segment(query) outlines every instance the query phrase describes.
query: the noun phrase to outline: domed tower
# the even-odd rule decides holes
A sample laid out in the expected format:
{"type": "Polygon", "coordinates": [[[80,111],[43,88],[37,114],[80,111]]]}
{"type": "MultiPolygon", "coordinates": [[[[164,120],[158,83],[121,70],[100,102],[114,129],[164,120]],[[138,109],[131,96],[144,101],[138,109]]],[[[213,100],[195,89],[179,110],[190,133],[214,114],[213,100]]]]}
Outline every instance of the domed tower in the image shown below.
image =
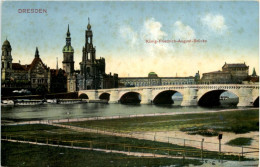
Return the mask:
{"type": "Polygon", "coordinates": [[[9,80],[11,75],[12,69],[12,59],[13,61],[11,53],[12,49],[9,41],[6,39],[3,44],[2,47],[2,54],[1,59],[2,63],[1,66],[2,64],[1,70],[2,80],[9,80]]]}
{"type": "Polygon", "coordinates": [[[196,84],[199,83],[200,79],[200,75],[199,70],[195,75],[194,80],[196,84]]]}
{"type": "Polygon", "coordinates": [[[62,60],[63,66],[63,70],[68,74],[70,74],[74,72],[74,50],[72,46],[71,45],[71,40],[69,28],[69,24],[68,27],[66,40],[66,44],[63,48],[63,62],[62,60]]]}

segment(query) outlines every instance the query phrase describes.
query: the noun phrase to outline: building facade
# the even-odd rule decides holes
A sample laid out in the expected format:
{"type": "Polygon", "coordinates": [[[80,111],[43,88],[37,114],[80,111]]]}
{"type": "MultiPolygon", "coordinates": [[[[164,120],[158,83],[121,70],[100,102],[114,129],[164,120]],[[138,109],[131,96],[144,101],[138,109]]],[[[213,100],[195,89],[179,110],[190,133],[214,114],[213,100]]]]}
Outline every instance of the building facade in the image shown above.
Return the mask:
{"type": "Polygon", "coordinates": [[[46,89],[50,90],[50,82],[51,78],[50,74],[50,70],[42,61],[40,57],[38,48],[36,46],[35,56],[31,64],[23,65],[19,63],[13,63],[12,60],[11,50],[12,50],[10,43],[7,39],[3,44],[2,47],[2,67],[1,71],[2,75],[2,87],[9,87],[26,88],[30,88],[35,89],[39,86],[42,85],[46,87],[46,89]]]}
{"type": "Polygon", "coordinates": [[[24,88],[32,90],[36,90],[39,87],[45,87],[48,92],[62,92],[66,91],[66,78],[65,71],[56,69],[51,69],[41,60],[38,48],[37,46],[36,49],[33,61],[29,64],[22,65],[21,63],[13,63],[12,60],[11,50],[12,50],[9,40],[5,40],[2,46],[2,65],[1,70],[2,78],[2,88],[12,88],[19,89],[24,88]]]}
{"type": "Polygon", "coordinates": [[[150,72],[148,75],[148,77],[120,77],[119,80],[119,86],[122,87],[139,87],[150,86],[169,85],[176,85],[191,84],[195,84],[195,77],[189,76],[191,77],[160,77],[154,72],[150,72]]]}
{"type": "Polygon", "coordinates": [[[232,84],[241,84],[243,80],[247,78],[248,77],[248,73],[249,65],[248,67],[245,63],[237,64],[229,64],[225,63],[222,68],[222,71],[219,70],[219,71],[204,73],[200,81],[200,83],[205,84],[232,84]]]}
{"type": "Polygon", "coordinates": [[[44,64],[40,58],[39,52],[37,47],[36,46],[35,57],[32,62],[29,66],[28,71],[28,79],[31,83],[31,88],[37,89],[36,88],[41,85],[42,85],[46,87],[49,92],[50,90],[51,80],[50,69],[44,64]]]}
{"type": "Polygon", "coordinates": [[[65,92],[67,91],[67,73],[63,70],[60,68],[61,69],[56,68],[58,69],[51,69],[50,71],[51,77],[51,81],[50,92],[54,93],[65,92]]]}

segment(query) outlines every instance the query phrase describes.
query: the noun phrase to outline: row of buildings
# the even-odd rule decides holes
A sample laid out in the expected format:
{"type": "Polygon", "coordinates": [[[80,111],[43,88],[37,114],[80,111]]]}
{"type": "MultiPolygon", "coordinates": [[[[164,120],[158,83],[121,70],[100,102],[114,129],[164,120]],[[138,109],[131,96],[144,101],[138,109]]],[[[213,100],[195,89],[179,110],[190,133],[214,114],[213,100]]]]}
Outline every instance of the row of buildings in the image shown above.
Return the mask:
{"type": "Polygon", "coordinates": [[[66,85],[63,84],[67,82],[67,75],[64,70],[60,69],[51,69],[41,60],[38,48],[36,47],[34,58],[30,64],[25,64],[23,65],[19,63],[13,63],[12,55],[11,53],[12,49],[9,41],[5,40],[2,46],[2,53],[1,80],[2,88],[22,88],[35,89],[43,85],[48,91],[53,92],[63,92],[67,90],[66,85]]]}
{"type": "Polygon", "coordinates": [[[51,69],[41,60],[38,48],[36,47],[34,58],[30,64],[13,63],[12,54],[11,55],[12,49],[10,42],[6,39],[2,46],[1,65],[1,70],[2,88],[21,88],[36,89],[39,87],[45,87],[50,92],[74,92],[79,90],[92,89],[104,89],[122,87],[138,87],[149,86],[168,85],[201,84],[227,84],[231,83],[240,84],[244,81],[251,82],[249,81],[258,82],[259,79],[254,69],[252,75],[248,74],[249,67],[245,63],[237,64],[229,64],[225,63],[222,68],[222,71],[218,71],[206,73],[203,73],[201,78],[198,71],[195,76],[183,77],[160,77],[154,72],[150,72],[147,77],[123,77],[119,78],[117,74],[106,74],[106,65],[105,58],[101,57],[98,59],[96,56],[96,48],[93,44],[93,33],[89,22],[85,31],[85,43],[82,49],[82,60],[79,64],[80,66],[80,70],[75,70],[74,65],[74,50],[71,44],[71,36],[69,26],[66,35],[66,43],[62,50],[63,54],[63,68],[58,69],[58,65],[55,69],[51,69]]]}
{"type": "Polygon", "coordinates": [[[149,86],[170,85],[175,85],[196,84],[233,84],[254,83],[258,83],[259,79],[259,78],[256,74],[256,72],[254,68],[253,71],[252,75],[249,75],[248,72],[249,67],[248,65],[247,67],[245,63],[237,64],[229,64],[225,63],[222,68],[222,71],[217,71],[205,73],[203,73],[201,78],[199,71],[196,73],[194,77],[193,76],[185,77],[160,77],[154,72],[150,72],[147,77],[120,77],[119,80],[119,86],[124,87],[138,87],[149,86]]]}
{"type": "MultiPolygon", "coordinates": [[[[246,79],[249,77],[249,66],[246,65],[244,61],[244,63],[236,64],[228,64],[225,62],[226,63],[222,66],[222,70],[212,72],[204,73],[200,81],[200,83],[209,84],[226,84],[233,83],[240,84],[246,79]]],[[[253,73],[252,73],[251,77],[257,77],[255,69],[253,69],[253,73]]]]}
{"type": "Polygon", "coordinates": [[[199,73],[196,74],[195,77],[191,76],[187,77],[160,77],[154,72],[150,72],[147,77],[121,77],[119,78],[120,86],[123,87],[138,87],[151,86],[168,85],[172,85],[195,84],[197,79],[198,81],[199,79],[199,73]]]}
{"type": "Polygon", "coordinates": [[[46,64],[45,65],[40,57],[38,48],[36,47],[35,55],[33,60],[31,64],[27,64],[13,63],[12,54],[11,55],[12,49],[10,42],[6,39],[2,45],[2,49],[1,62],[2,60],[1,72],[2,88],[21,88],[36,89],[39,87],[45,87],[48,92],[74,92],[79,90],[88,89],[100,89],[113,88],[118,87],[118,75],[116,74],[112,75],[105,72],[105,64],[106,66],[105,58],[100,57],[100,59],[96,59],[96,48],[93,44],[93,34],[90,23],[88,23],[87,28],[85,32],[85,43],[82,50],[82,61],[78,64],[80,64],[80,70],[74,70],[74,50],[71,44],[71,39],[70,35],[69,26],[66,34],[66,43],[62,50],[63,54],[63,62],[62,60],[63,68],[61,69],[50,69],[46,64]]]}

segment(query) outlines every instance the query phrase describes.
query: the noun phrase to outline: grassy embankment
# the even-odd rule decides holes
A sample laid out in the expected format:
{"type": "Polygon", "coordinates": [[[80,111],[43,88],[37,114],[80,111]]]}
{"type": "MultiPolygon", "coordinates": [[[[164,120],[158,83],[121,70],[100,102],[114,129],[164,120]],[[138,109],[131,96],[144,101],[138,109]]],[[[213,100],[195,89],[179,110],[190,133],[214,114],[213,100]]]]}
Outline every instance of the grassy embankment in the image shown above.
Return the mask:
{"type": "MultiPolygon", "coordinates": [[[[193,147],[186,147],[173,144],[147,140],[142,140],[131,138],[119,137],[94,133],[77,132],[67,129],[59,128],[47,125],[17,125],[15,126],[2,126],[2,138],[14,139],[44,143],[65,145],[69,145],[87,147],[99,148],[117,150],[124,151],[152,153],[158,154],[179,156],[183,156],[183,154],[190,157],[201,157],[201,150],[193,147]]],[[[203,150],[203,157],[205,158],[218,159],[219,157],[218,152],[208,151],[203,150]]],[[[239,156],[227,155],[221,155],[221,159],[235,160],[239,160],[239,156]]]]}
{"type": "Polygon", "coordinates": [[[79,150],[64,148],[41,146],[26,144],[7,142],[2,142],[2,149],[1,166],[17,166],[24,167],[22,166],[31,167],[44,167],[48,166],[63,167],[74,167],[97,166],[97,167],[104,166],[160,166],[168,166],[172,165],[177,166],[185,166],[189,164],[200,165],[203,163],[198,160],[187,160],[183,161],[182,159],[156,158],[135,157],[119,154],[107,153],[92,151],[83,150],[79,150]]]}
{"type": "Polygon", "coordinates": [[[101,130],[116,131],[126,133],[132,132],[155,131],[163,131],[180,130],[192,135],[198,134],[205,136],[217,136],[219,132],[223,132],[246,133],[252,131],[259,131],[259,112],[256,108],[251,110],[239,111],[233,111],[213,113],[204,113],[188,114],[168,116],[145,117],[127,118],[104,120],[99,120],[80,122],[64,123],[75,126],[91,128],[97,128],[101,130]]]}
{"type": "Polygon", "coordinates": [[[253,139],[251,138],[241,137],[239,138],[238,138],[231,140],[227,143],[228,145],[237,146],[250,146],[253,139]]]}

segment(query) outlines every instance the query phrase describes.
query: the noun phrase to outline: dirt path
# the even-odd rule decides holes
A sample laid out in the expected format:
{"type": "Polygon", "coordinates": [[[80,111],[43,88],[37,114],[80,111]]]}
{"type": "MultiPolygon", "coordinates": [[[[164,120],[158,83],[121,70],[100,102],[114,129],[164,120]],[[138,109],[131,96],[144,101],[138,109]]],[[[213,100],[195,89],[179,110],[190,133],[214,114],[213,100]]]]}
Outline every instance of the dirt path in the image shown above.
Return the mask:
{"type": "MultiPolygon", "coordinates": [[[[216,137],[203,137],[199,135],[189,135],[184,132],[179,131],[161,132],[157,132],[129,133],[131,134],[99,130],[92,129],[79,127],[68,125],[57,124],[49,123],[49,125],[65,128],[80,132],[86,132],[102,134],[114,136],[125,137],[155,141],[180,145],[184,145],[184,141],[185,142],[185,146],[189,146],[199,148],[200,150],[201,146],[201,139],[204,138],[203,147],[203,149],[211,151],[219,151],[219,144],[215,142],[217,141],[216,137]],[[181,138],[177,137],[181,136],[181,138]]],[[[258,139],[259,135],[258,132],[249,132],[251,133],[242,134],[236,135],[238,134],[230,133],[223,133],[223,139],[221,147],[222,152],[230,153],[238,155],[242,155],[242,147],[238,147],[226,145],[223,143],[225,143],[232,139],[239,137],[246,137],[253,136],[254,142],[252,147],[257,148],[259,148],[258,143],[258,139]]],[[[243,154],[245,157],[252,158],[258,158],[259,153],[258,151],[253,153],[243,154]]],[[[251,149],[243,147],[243,152],[256,151],[255,149],[251,149]]]]}
{"type": "MultiPolygon", "coordinates": [[[[169,142],[174,144],[183,145],[184,145],[184,139],[186,139],[185,141],[185,145],[188,146],[196,147],[197,148],[201,148],[202,139],[204,139],[203,146],[204,149],[212,151],[219,151],[219,145],[218,140],[216,136],[211,137],[207,137],[198,135],[189,135],[184,132],[178,131],[169,131],[167,132],[144,132],[143,136],[147,136],[147,138],[151,140],[155,137],[157,141],[166,142],[169,138],[169,142]],[[178,137],[184,138],[182,139],[178,139],[178,137]]],[[[226,132],[223,132],[223,137],[221,141],[221,150],[224,152],[236,153],[241,155],[242,153],[242,147],[232,146],[225,144],[228,142],[236,138],[243,137],[249,137],[253,139],[252,144],[248,147],[243,147],[243,155],[249,158],[257,158],[259,157],[259,153],[257,149],[260,149],[259,148],[259,132],[253,132],[242,134],[238,134],[226,132]],[[245,152],[251,152],[253,151],[257,151],[252,153],[246,153],[245,155],[245,152]],[[256,148],[256,149],[252,149],[252,148],[256,148]]]]}

